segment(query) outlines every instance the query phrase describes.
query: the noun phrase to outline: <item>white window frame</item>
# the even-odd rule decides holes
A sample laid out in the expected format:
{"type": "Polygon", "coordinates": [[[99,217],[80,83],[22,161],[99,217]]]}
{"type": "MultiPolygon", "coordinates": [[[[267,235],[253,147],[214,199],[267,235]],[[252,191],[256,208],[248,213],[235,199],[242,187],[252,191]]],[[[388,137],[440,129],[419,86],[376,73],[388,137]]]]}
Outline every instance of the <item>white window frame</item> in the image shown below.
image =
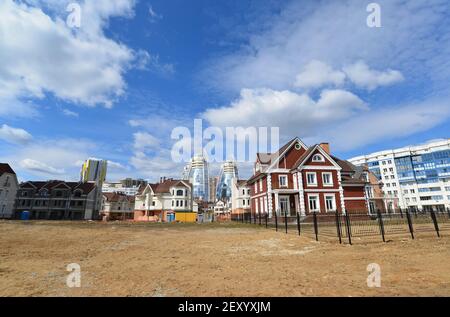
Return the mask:
{"type": "Polygon", "coordinates": [[[336,198],[335,194],[324,194],[325,206],[326,212],[335,212],[337,209],[336,202],[336,198]],[[331,209],[328,208],[327,203],[327,198],[329,198],[332,197],[332,204],[333,208],[331,209]]]}
{"type": "Polygon", "coordinates": [[[318,186],[317,179],[317,173],[315,172],[308,172],[307,171],[306,176],[307,185],[312,187],[316,187],[318,186]],[[309,179],[309,175],[314,175],[315,183],[310,183],[309,179]]]}
{"type": "Polygon", "coordinates": [[[320,213],[320,199],[319,194],[308,194],[308,209],[310,213],[316,212],[314,213],[320,213]],[[311,202],[310,204],[311,198],[315,198],[316,200],[316,208],[318,209],[311,210],[311,202]]]}
{"type": "Polygon", "coordinates": [[[312,157],[312,162],[325,162],[325,159],[323,155],[317,153],[318,154],[314,154],[312,157]]]}
{"type": "Polygon", "coordinates": [[[334,185],[333,177],[333,173],[331,172],[323,172],[322,175],[322,183],[324,187],[333,187],[334,185]],[[330,179],[330,183],[325,184],[324,177],[325,175],[329,175],[330,179]]]}
{"type": "Polygon", "coordinates": [[[261,197],[259,200],[260,200],[260,213],[263,213],[264,207],[264,201],[261,197]]]}
{"type": "Polygon", "coordinates": [[[288,186],[288,176],[286,175],[280,175],[278,176],[279,180],[279,184],[280,188],[283,187],[283,188],[287,188],[288,186]],[[281,180],[282,178],[285,179],[285,185],[283,185],[281,184],[281,180]]]}
{"type": "Polygon", "coordinates": [[[259,198],[256,198],[255,201],[255,213],[258,214],[259,208],[259,198]]]}
{"type": "Polygon", "coordinates": [[[259,191],[262,192],[263,190],[263,179],[261,178],[259,182],[259,191]]]}

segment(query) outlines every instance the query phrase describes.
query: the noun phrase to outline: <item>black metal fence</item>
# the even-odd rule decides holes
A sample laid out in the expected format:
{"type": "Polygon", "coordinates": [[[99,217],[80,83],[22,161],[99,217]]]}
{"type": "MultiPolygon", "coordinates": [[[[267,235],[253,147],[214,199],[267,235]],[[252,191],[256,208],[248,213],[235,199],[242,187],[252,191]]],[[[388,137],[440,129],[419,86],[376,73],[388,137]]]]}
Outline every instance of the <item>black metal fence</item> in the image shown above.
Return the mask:
{"type": "Polygon", "coordinates": [[[295,215],[282,214],[278,211],[270,217],[267,213],[247,213],[231,216],[232,221],[239,222],[261,226],[285,233],[293,233],[302,236],[308,236],[319,241],[319,239],[335,239],[341,243],[347,243],[351,244],[357,241],[366,241],[370,239],[380,240],[384,242],[396,236],[409,236],[412,240],[418,236],[433,235],[440,237],[446,234],[450,235],[450,209],[445,210],[443,209],[436,211],[417,211],[400,210],[396,213],[382,213],[378,211],[374,214],[368,214],[366,211],[362,212],[344,212],[312,213],[305,216],[298,213],[295,215]]]}

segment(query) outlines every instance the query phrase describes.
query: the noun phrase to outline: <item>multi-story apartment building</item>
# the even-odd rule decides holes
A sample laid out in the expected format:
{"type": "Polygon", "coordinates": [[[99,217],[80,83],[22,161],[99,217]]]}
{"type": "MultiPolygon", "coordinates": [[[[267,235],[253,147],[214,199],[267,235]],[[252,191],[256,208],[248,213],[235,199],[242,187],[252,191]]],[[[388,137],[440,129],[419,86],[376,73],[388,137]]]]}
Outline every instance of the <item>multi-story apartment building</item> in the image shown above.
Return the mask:
{"type": "Polygon", "coordinates": [[[251,198],[250,194],[251,190],[249,186],[247,186],[247,180],[239,180],[235,178],[232,183],[232,187],[231,212],[233,214],[241,214],[245,213],[250,212],[250,198],[251,198]]]}
{"type": "Polygon", "coordinates": [[[231,200],[232,195],[232,191],[233,181],[238,178],[238,169],[234,161],[227,161],[222,164],[218,180],[216,191],[216,200],[222,200],[228,202],[231,200]]]}
{"type": "Polygon", "coordinates": [[[102,192],[105,193],[122,193],[130,196],[134,196],[136,195],[138,191],[140,186],[143,185],[145,186],[148,183],[145,181],[140,179],[138,180],[134,180],[130,178],[129,178],[116,182],[107,182],[103,183],[102,188],[102,192]]]}
{"type": "Polygon", "coordinates": [[[82,183],[84,182],[69,182],[54,180],[50,181],[30,181],[20,184],[17,193],[15,205],[15,219],[19,219],[23,211],[29,213],[29,219],[40,219],[59,220],[63,219],[80,220],[88,220],[97,219],[98,214],[95,207],[97,205],[96,198],[96,184],[92,182],[82,183]]]}
{"type": "Polygon", "coordinates": [[[401,208],[424,210],[440,210],[446,208],[450,208],[450,139],[432,142],[422,145],[383,151],[357,157],[350,159],[355,165],[362,165],[366,164],[371,171],[383,182],[383,191],[387,197],[398,198],[398,203],[401,208]]]}
{"type": "Polygon", "coordinates": [[[0,219],[9,218],[13,216],[14,209],[14,205],[16,194],[18,187],[18,182],[17,177],[14,171],[9,164],[4,163],[0,163],[0,219]]]}
{"type": "Polygon", "coordinates": [[[141,186],[135,198],[134,219],[136,221],[168,222],[175,220],[175,213],[182,213],[193,212],[192,186],[188,181],[168,179],[168,180],[163,179],[159,184],[148,184],[144,186],[141,186]]]}
{"type": "Polygon", "coordinates": [[[367,212],[368,208],[365,193],[366,180],[362,175],[358,177],[354,167],[351,163],[339,159],[331,155],[328,143],[317,144],[308,148],[299,138],[294,138],[274,153],[263,154],[258,153],[254,168],[254,174],[247,182],[251,189],[251,209],[253,214],[266,213],[271,217],[276,210],[279,215],[286,215],[294,218],[298,213],[302,216],[315,212],[367,212]]]}
{"type": "Polygon", "coordinates": [[[102,186],[106,179],[107,169],[108,162],[106,160],[88,159],[83,164],[81,170],[80,176],[80,181],[84,183],[89,182],[93,182],[96,184],[95,193],[96,198],[95,199],[96,204],[95,209],[96,214],[98,215],[101,209],[102,199],[102,186]]]}
{"type": "Polygon", "coordinates": [[[209,201],[209,178],[208,163],[206,159],[202,156],[194,156],[189,164],[184,168],[182,178],[192,184],[193,198],[205,201],[209,201]]]}
{"type": "Polygon", "coordinates": [[[130,220],[134,218],[134,208],[135,200],[134,196],[129,196],[123,193],[114,193],[103,193],[103,197],[101,215],[102,219],[106,221],[115,220],[130,220]]]}

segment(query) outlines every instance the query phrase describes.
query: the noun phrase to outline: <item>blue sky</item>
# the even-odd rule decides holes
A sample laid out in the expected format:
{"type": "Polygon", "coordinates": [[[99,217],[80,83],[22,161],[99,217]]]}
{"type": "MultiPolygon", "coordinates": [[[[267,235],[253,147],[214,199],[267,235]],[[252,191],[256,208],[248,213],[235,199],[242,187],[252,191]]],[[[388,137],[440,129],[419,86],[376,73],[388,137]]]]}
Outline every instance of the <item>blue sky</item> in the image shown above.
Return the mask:
{"type": "MultiPolygon", "coordinates": [[[[174,142],[169,136],[175,126],[192,127],[194,118],[203,118],[205,126],[280,126],[281,143],[297,135],[309,144],[328,140],[335,155],[346,158],[379,150],[422,143],[433,139],[448,138],[450,110],[449,102],[450,50],[450,10],[446,1],[378,1],[381,8],[381,28],[369,28],[366,23],[368,1],[190,1],[78,0],[81,7],[81,27],[74,29],[66,25],[66,6],[73,1],[47,0],[4,1],[0,5],[0,109],[0,161],[10,163],[22,179],[77,179],[81,160],[91,157],[110,160],[108,179],[113,180],[126,176],[156,179],[162,176],[180,177],[182,165],[171,161],[170,150],[174,142]]],[[[242,164],[241,177],[249,176],[251,169],[249,164],[242,164]]],[[[213,164],[212,173],[218,168],[213,164]]]]}

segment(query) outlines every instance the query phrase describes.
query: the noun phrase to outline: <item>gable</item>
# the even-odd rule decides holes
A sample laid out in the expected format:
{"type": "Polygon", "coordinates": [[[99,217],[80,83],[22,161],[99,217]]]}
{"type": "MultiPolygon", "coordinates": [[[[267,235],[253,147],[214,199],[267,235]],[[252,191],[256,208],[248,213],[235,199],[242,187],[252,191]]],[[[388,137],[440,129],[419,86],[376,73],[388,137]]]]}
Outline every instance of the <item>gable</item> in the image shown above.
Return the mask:
{"type": "Polygon", "coordinates": [[[298,160],[306,151],[303,147],[297,148],[294,144],[286,153],[286,154],[281,157],[280,160],[278,164],[278,168],[289,169],[291,169],[298,160]]]}
{"type": "Polygon", "coordinates": [[[319,149],[320,148],[318,148],[313,151],[312,152],[306,160],[303,165],[318,166],[334,166],[334,162],[331,161],[330,158],[328,158],[324,155],[322,153],[319,149]],[[323,159],[323,161],[315,161],[315,157],[323,159]]]}

